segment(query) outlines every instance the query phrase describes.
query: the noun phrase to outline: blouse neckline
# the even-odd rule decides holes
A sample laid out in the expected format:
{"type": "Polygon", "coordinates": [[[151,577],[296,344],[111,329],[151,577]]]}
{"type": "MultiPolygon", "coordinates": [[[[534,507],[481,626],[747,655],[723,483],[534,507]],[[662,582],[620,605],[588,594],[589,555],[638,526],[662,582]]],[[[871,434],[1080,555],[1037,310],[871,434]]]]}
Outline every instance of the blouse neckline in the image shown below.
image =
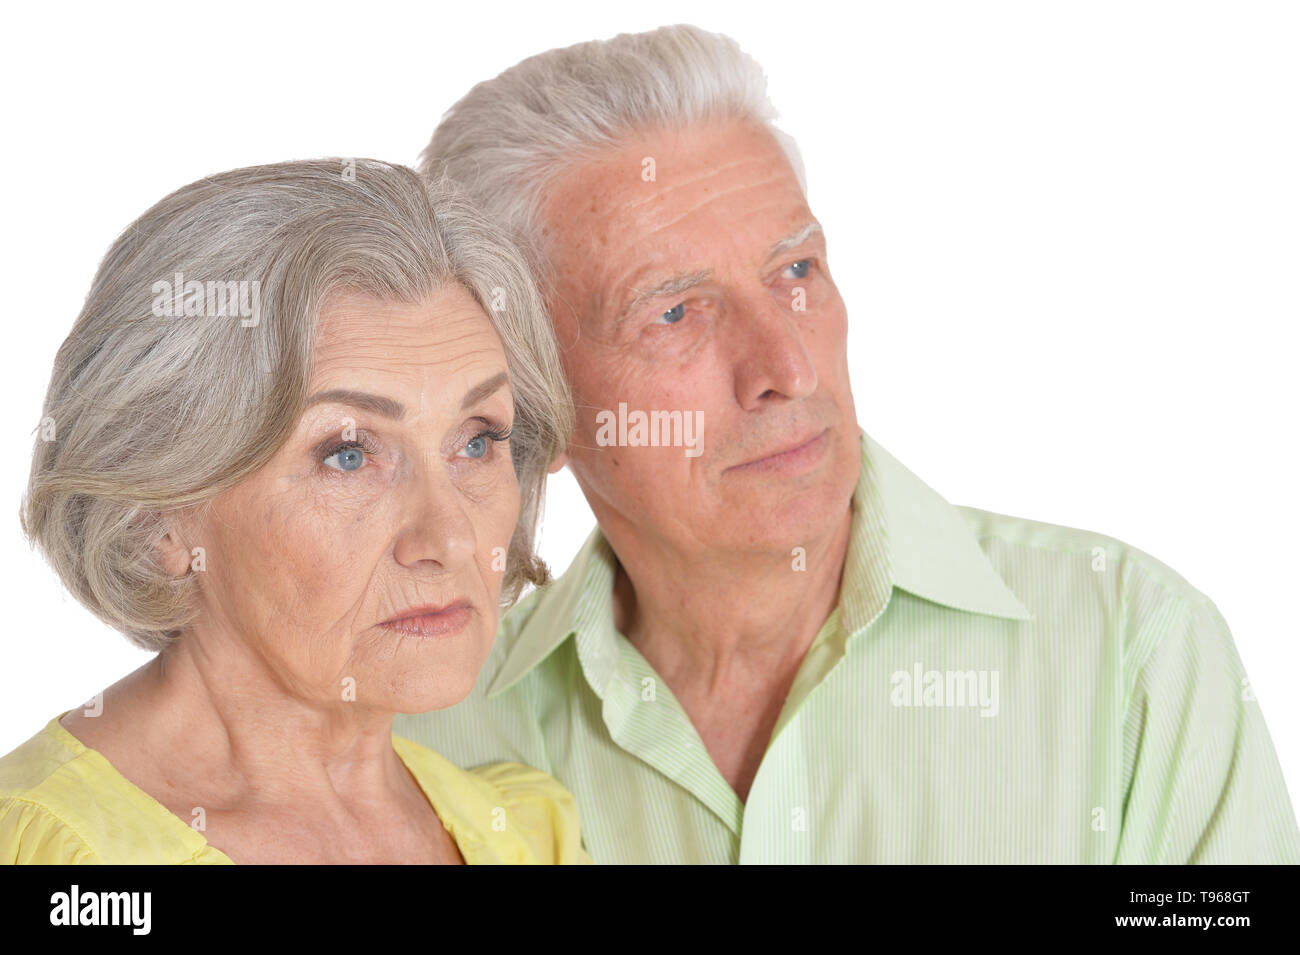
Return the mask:
{"type": "MultiPolygon", "coordinates": [[[[194,859],[210,856],[218,864],[236,865],[235,861],[208,841],[205,836],[124,775],[99,751],[87,745],[61,724],[61,718],[72,710],[66,710],[51,720],[47,728],[62,744],[93,765],[118,791],[120,795],[147,809],[150,814],[159,818],[160,824],[173,831],[194,859]]],[[[481,846],[461,819],[439,807],[442,794],[435,795],[436,788],[432,780],[426,781],[414,766],[408,746],[417,746],[394,733],[393,747],[396,754],[417,784],[444,827],[450,834],[466,864],[473,864],[481,846]]]]}

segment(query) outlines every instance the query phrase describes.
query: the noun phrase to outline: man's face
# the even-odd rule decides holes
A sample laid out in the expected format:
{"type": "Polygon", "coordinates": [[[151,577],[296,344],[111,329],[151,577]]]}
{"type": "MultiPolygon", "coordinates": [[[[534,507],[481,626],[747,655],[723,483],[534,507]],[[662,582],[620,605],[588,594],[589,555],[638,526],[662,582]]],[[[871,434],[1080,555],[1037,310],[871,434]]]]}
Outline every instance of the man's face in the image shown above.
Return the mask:
{"type": "Polygon", "coordinates": [[[786,156],[768,131],[749,122],[723,121],[674,129],[642,130],[598,155],[568,168],[550,184],[543,212],[546,248],[558,279],[547,297],[578,411],[567,460],[602,525],[688,549],[767,551],[797,547],[841,525],[858,477],[861,450],[846,361],[847,312],[827,267],[825,242],[786,156]],[[666,427],[655,412],[681,412],[683,428],[666,427]],[[656,437],[686,445],[693,433],[698,446],[647,446],[656,437]],[[636,412],[658,424],[638,432],[636,412]]]}

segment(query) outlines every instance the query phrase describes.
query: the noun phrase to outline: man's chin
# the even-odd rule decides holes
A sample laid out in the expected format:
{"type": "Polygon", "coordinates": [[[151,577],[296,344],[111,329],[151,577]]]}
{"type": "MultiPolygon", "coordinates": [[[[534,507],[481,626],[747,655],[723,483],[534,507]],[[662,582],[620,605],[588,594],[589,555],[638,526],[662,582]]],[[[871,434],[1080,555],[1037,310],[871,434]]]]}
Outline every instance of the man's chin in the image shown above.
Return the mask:
{"type": "MultiPolygon", "coordinates": [[[[795,489],[789,487],[753,488],[733,505],[719,537],[729,537],[732,549],[789,553],[796,548],[808,549],[836,532],[848,517],[853,488],[849,487],[846,492],[837,485],[822,483],[814,487],[795,489]]],[[[720,538],[719,546],[727,547],[720,538]]]]}

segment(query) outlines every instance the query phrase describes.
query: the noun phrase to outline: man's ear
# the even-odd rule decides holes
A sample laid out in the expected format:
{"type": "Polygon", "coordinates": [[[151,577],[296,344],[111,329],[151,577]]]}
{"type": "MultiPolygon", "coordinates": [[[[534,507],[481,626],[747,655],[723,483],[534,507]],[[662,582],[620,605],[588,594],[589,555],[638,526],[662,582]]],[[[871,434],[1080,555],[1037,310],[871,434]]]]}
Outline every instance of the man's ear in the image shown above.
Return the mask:
{"type": "Polygon", "coordinates": [[[567,452],[561,452],[551,463],[548,469],[548,473],[552,474],[556,473],[564,467],[567,462],[567,452]]]}

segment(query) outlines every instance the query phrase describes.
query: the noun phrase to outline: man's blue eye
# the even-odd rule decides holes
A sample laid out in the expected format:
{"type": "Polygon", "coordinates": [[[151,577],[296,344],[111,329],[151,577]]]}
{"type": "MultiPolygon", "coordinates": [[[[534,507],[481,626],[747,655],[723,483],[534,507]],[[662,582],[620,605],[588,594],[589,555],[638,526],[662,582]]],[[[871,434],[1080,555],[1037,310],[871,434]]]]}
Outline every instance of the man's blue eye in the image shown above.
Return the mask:
{"type": "Polygon", "coordinates": [[[666,324],[673,324],[679,321],[684,317],[685,309],[684,303],[680,303],[671,309],[661,314],[659,318],[659,323],[666,324]]]}
{"type": "Polygon", "coordinates": [[[488,447],[488,438],[484,435],[478,435],[465,445],[466,456],[472,458],[481,458],[487,453],[488,447]]]}
{"type": "Polygon", "coordinates": [[[365,454],[359,447],[350,446],[341,448],[324,459],[326,465],[341,471],[354,471],[360,469],[365,464],[365,454]]]}
{"type": "Polygon", "coordinates": [[[803,278],[807,276],[811,266],[811,260],[800,260],[787,267],[787,271],[791,272],[793,278],[803,278]]]}

